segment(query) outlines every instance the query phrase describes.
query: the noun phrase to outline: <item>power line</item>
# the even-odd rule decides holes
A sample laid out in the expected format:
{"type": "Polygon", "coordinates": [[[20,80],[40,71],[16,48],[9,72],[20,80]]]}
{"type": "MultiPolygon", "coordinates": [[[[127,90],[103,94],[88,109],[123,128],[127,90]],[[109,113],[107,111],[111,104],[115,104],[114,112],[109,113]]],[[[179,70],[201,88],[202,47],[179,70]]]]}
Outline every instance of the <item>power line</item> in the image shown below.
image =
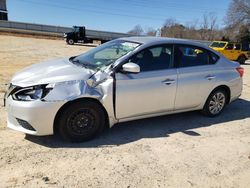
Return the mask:
{"type": "MultiPolygon", "coordinates": [[[[167,16],[161,17],[157,17],[141,16],[128,14],[114,13],[109,12],[105,11],[100,11],[95,9],[83,8],[79,9],[79,8],[72,7],[59,5],[54,3],[34,2],[36,1],[26,0],[22,0],[21,2],[33,4],[44,6],[50,7],[54,7],[64,9],[72,10],[80,12],[84,11],[93,13],[97,14],[106,15],[111,15],[124,17],[128,17],[140,19],[149,20],[155,20],[164,22],[168,17],[167,16]]],[[[186,22],[188,21],[190,20],[186,20],[186,22]]],[[[94,7],[93,5],[92,7],[94,7]]],[[[113,10],[115,10],[114,8],[113,10]]],[[[161,16],[163,16],[162,14],[161,16]]]]}
{"type": "MultiPolygon", "coordinates": [[[[39,2],[32,0],[21,0],[23,1],[16,0],[23,3],[27,3],[36,5],[41,6],[52,7],[69,10],[73,10],[79,12],[83,12],[83,11],[92,13],[100,15],[109,15],[123,17],[128,17],[136,19],[151,20],[158,21],[161,26],[167,18],[174,18],[172,17],[171,17],[163,15],[158,15],[162,17],[160,17],[144,16],[128,14],[118,13],[113,12],[103,11],[104,7],[97,6],[93,5],[86,5],[86,3],[84,3],[84,7],[78,3],[78,4],[78,7],[66,6],[59,4],[49,2],[45,3],[43,0],[43,2],[39,2]],[[89,7],[93,7],[91,8],[85,8],[86,6],[89,7]],[[98,10],[98,9],[102,9],[103,10],[98,10]],[[80,7],[82,8],[77,8],[80,7]]],[[[203,23],[199,21],[199,19],[194,20],[181,19],[177,17],[177,22],[184,24],[191,23],[195,22],[196,26],[197,24],[199,25],[203,23]],[[179,21],[182,20],[181,22],[179,21]]],[[[120,10],[116,8],[114,10],[114,8],[110,10],[121,11],[121,8],[120,10]]],[[[77,3],[73,3],[74,5],[77,4],[77,3]]],[[[119,1],[123,1],[125,0],[121,0],[119,1]]],[[[112,0],[108,0],[110,1],[112,0]]]]}
{"type": "MultiPolygon", "coordinates": [[[[126,13],[129,13],[136,14],[140,13],[137,8],[136,12],[134,12],[130,10],[126,10],[118,8],[114,8],[116,9],[108,7],[108,10],[115,11],[120,11],[118,12],[122,11],[126,11],[126,13]]],[[[107,8],[89,4],[87,4],[92,2],[87,2],[83,4],[85,5],[83,6],[91,7],[97,9],[102,9],[100,10],[106,9],[107,9],[107,8]]],[[[155,16],[159,16],[166,17],[166,15],[160,14],[156,14],[154,13],[155,16]]],[[[82,4],[76,3],[73,4],[75,5],[82,6],[82,4]]],[[[51,2],[50,0],[46,0],[44,1],[51,2]]],[[[61,6],[60,5],[62,4],[58,5],[60,4],[54,4],[57,5],[61,6]]]]}
{"type": "MultiPolygon", "coordinates": [[[[88,1],[89,2],[84,2],[84,4],[75,3],[74,1],[74,5],[80,6],[84,6],[91,7],[96,9],[100,9],[102,10],[104,9],[114,11],[126,11],[126,13],[139,14],[140,14],[141,9],[136,9],[136,12],[131,11],[131,8],[130,10],[126,9],[125,10],[123,9],[117,8],[113,8],[107,7],[109,8],[93,5],[94,4],[89,4],[87,3],[92,3],[93,1],[92,2],[88,1]]],[[[155,19],[162,19],[160,17],[161,17],[165,19],[169,16],[166,15],[153,13],[154,16],[161,16],[158,18],[155,19]]],[[[62,4],[55,4],[55,3],[53,4],[59,6],[62,4]]],[[[52,1],[46,0],[44,1],[50,2],[52,1]]],[[[182,12],[184,11],[181,10],[176,10],[182,12]]],[[[144,11],[142,14],[145,13],[144,11]]],[[[125,6],[120,6],[123,7],[125,6]]],[[[117,2],[116,0],[115,2],[117,2]]],[[[150,8],[149,6],[148,8],[150,8]]],[[[165,8],[164,10],[166,10],[165,8]]],[[[119,12],[118,14],[120,14],[119,12]]]]}
{"type": "MultiPolygon", "coordinates": [[[[162,4],[162,2],[157,1],[159,2],[157,3],[162,5],[158,6],[155,6],[156,3],[154,3],[153,7],[152,5],[146,6],[149,4],[145,4],[149,1],[140,1],[140,2],[132,0],[131,1],[127,0],[120,0],[120,2],[117,0],[110,0],[106,3],[111,2],[116,3],[120,3],[122,1],[128,3],[129,3],[130,6],[134,6],[143,8],[158,9],[165,10],[169,8],[172,8],[176,10],[184,10],[188,11],[187,10],[186,6],[190,4],[179,3],[173,2],[175,3],[162,4]]],[[[212,11],[208,8],[206,7],[196,6],[194,7],[188,7],[188,10],[191,11],[195,10],[196,11],[205,11],[210,12],[212,11]]],[[[213,8],[213,13],[215,10],[220,11],[224,11],[227,9],[223,9],[213,8]]]]}
{"type": "Polygon", "coordinates": [[[126,14],[114,13],[112,13],[104,11],[98,11],[93,9],[81,8],[81,9],[73,7],[69,7],[63,6],[56,4],[48,3],[44,3],[36,2],[28,0],[22,0],[21,2],[33,4],[45,6],[50,7],[54,7],[64,9],[72,10],[81,12],[84,11],[98,14],[107,15],[107,14],[110,15],[126,17],[136,18],[140,19],[151,20],[158,20],[158,21],[162,19],[163,21],[163,18],[149,17],[145,16],[141,17],[143,16],[135,16],[134,14],[134,16],[126,14]]]}

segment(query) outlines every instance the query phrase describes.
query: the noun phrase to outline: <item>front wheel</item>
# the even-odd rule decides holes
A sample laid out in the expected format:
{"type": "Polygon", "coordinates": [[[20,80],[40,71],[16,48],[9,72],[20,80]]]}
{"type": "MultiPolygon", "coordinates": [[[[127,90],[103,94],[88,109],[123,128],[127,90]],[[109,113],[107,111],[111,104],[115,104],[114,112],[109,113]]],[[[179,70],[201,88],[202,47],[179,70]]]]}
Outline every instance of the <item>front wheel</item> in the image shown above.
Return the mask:
{"type": "Polygon", "coordinates": [[[68,39],[67,42],[67,44],[72,45],[74,45],[74,40],[72,39],[68,39]]]}
{"type": "Polygon", "coordinates": [[[74,103],[67,107],[61,114],[58,123],[59,123],[58,128],[59,133],[62,137],[64,139],[68,141],[75,142],[81,142],[89,140],[93,138],[104,129],[105,123],[105,115],[100,105],[94,102],[90,101],[83,101],[85,102],[80,102],[74,103]]]}
{"type": "Polygon", "coordinates": [[[217,116],[223,111],[226,104],[227,99],[227,95],[225,91],[223,89],[219,89],[211,93],[206,102],[203,109],[203,113],[208,116],[211,117],[213,117],[217,116]]]}

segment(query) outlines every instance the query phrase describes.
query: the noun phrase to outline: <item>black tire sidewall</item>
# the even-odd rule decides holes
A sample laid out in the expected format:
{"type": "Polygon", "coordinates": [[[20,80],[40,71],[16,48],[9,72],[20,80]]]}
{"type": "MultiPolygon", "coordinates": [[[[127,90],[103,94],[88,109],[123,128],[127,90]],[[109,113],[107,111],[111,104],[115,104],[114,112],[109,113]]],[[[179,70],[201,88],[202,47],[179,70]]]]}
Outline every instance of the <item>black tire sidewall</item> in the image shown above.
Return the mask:
{"type": "Polygon", "coordinates": [[[93,138],[100,133],[104,129],[105,123],[105,116],[103,111],[100,105],[94,102],[90,101],[91,102],[88,101],[84,102],[79,102],[71,104],[62,112],[58,121],[59,125],[58,127],[58,131],[61,137],[65,140],[73,142],[81,142],[89,140],[93,138]],[[95,118],[95,122],[94,127],[91,131],[84,135],[76,135],[69,131],[68,126],[68,122],[71,115],[77,111],[81,110],[82,109],[90,109],[93,113],[95,118]]]}
{"type": "Polygon", "coordinates": [[[238,62],[241,64],[245,64],[246,58],[244,56],[240,56],[238,59],[238,62]]]}
{"type": "Polygon", "coordinates": [[[68,39],[67,42],[69,45],[73,45],[74,44],[74,40],[72,39],[68,39]],[[70,42],[71,41],[73,42],[70,42]]]}

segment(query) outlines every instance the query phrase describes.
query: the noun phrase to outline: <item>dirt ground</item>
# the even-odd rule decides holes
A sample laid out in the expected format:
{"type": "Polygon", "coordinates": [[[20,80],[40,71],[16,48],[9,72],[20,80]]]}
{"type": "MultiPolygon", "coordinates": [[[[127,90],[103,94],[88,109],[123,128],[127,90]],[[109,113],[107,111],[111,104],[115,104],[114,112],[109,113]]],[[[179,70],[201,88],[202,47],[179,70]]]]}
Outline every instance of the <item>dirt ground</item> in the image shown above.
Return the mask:
{"type": "Polygon", "coordinates": [[[6,129],[6,113],[3,107],[3,92],[6,84],[14,73],[26,66],[40,61],[59,57],[76,55],[91,48],[81,45],[67,46],[64,41],[56,40],[26,38],[0,35],[0,121],[0,187],[123,187],[226,187],[249,187],[250,183],[250,62],[245,65],[244,88],[241,98],[227,107],[221,116],[214,118],[208,118],[197,112],[191,112],[141,120],[116,125],[96,139],[82,144],[72,144],[66,143],[52,136],[42,137],[27,136],[22,133],[6,129]]]}

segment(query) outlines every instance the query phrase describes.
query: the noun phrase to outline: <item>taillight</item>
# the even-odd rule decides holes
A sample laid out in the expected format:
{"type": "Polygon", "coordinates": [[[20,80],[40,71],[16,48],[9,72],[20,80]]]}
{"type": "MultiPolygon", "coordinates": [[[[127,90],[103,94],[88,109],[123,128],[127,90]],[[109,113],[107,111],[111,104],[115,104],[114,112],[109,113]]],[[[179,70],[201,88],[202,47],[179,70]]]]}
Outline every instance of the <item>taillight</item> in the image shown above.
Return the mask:
{"type": "Polygon", "coordinates": [[[237,67],[236,69],[240,75],[240,77],[243,77],[244,73],[244,68],[242,67],[237,67]]]}

